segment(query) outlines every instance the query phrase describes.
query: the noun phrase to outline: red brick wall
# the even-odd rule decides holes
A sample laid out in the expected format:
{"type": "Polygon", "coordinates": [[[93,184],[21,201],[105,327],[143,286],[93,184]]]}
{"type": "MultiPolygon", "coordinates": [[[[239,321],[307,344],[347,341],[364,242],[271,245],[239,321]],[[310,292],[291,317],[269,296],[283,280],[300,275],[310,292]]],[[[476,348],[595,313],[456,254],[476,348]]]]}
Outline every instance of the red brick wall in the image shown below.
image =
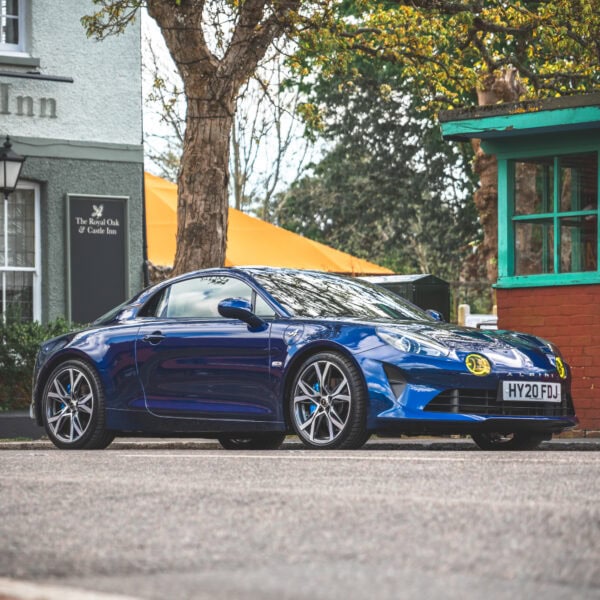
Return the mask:
{"type": "Polygon", "coordinates": [[[555,343],[560,349],[564,357],[571,367],[573,378],[572,391],[576,412],[580,420],[580,429],[588,431],[600,431],[600,285],[581,285],[532,288],[497,289],[497,297],[499,328],[515,330],[537,335],[555,343]]]}

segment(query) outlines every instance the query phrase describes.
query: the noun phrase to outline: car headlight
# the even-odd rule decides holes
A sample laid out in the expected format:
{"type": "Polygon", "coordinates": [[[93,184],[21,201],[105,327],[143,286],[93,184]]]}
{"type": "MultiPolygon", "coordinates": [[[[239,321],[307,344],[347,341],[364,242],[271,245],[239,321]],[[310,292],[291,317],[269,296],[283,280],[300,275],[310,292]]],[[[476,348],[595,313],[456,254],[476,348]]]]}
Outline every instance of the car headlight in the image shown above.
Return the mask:
{"type": "Polygon", "coordinates": [[[555,344],[538,336],[516,332],[507,332],[510,337],[530,344],[533,343],[537,346],[546,354],[558,357],[562,357],[560,350],[555,344]]]}
{"type": "Polygon", "coordinates": [[[385,342],[400,351],[405,353],[436,357],[443,357],[448,356],[450,352],[448,348],[442,344],[415,333],[409,333],[397,331],[389,329],[377,329],[378,336],[385,342]]]}
{"type": "Polygon", "coordinates": [[[543,344],[542,348],[548,358],[549,362],[557,371],[561,379],[566,379],[568,375],[566,366],[559,348],[554,343],[539,337],[536,338],[543,344]]]}
{"type": "Polygon", "coordinates": [[[553,355],[557,357],[562,357],[561,353],[558,347],[553,343],[542,338],[538,338],[538,340],[543,343],[544,349],[546,351],[548,351],[553,355]]]}
{"type": "Polygon", "coordinates": [[[556,368],[558,374],[561,379],[566,379],[568,375],[566,366],[561,353],[558,347],[553,343],[548,341],[541,338],[537,338],[545,344],[544,350],[547,350],[546,354],[548,358],[550,363],[556,368]]]}

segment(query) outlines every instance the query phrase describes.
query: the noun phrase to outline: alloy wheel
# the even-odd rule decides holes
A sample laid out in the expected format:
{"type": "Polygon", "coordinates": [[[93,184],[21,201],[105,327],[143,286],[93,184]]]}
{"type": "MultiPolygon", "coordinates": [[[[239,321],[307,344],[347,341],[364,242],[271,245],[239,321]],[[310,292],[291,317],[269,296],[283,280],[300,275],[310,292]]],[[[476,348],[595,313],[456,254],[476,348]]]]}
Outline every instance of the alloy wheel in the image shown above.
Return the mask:
{"type": "Polygon", "coordinates": [[[293,397],[293,416],[298,433],[311,444],[318,445],[328,445],[335,441],[345,431],[350,417],[352,401],[351,387],[347,378],[338,365],[329,360],[320,360],[311,363],[303,370],[297,379],[293,397]]]}
{"type": "Polygon", "coordinates": [[[89,428],[93,415],[95,398],[92,386],[88,377],[83,371],[75,367],[69,366],[56,373],[47,388],[46,401],[46,422],[52,433],[60,442],[71,444],[81,439],[89,428]]]}

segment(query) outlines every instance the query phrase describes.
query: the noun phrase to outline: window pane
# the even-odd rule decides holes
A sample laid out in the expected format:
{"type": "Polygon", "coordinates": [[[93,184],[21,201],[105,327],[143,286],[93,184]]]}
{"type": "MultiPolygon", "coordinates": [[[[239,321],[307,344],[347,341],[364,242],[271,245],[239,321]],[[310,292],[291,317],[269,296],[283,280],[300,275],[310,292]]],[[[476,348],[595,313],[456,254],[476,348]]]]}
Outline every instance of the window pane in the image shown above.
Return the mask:
{"type": "Polygon", "coordinates": [[[256,297],[255,314],[262,318],[271,318],[276,316],[276,314],[270,306],[261,297],[257,295],[256,297]]]}
{"type": "Polygon", "coordinates": [[[537,158],[526,161],[515,162],[514,194],[515,202],[515,214],[519,215],[548,213],[553,211],[554,161],[552,157],[537,158]]]}
{"type": "Polygon", "coordinates": [[[0,0],[0,43],[6,44],[17,45],[19,44],[19,0],[0,0]]]}
{"type": "Polygon", "coordinates": [[[5,227],[4,220],[5,216],[4,213],[6,204],[3,198],[0,197],[0,268],[3,266],[7,266],[5,263],[6,256],[5,255],[5,227]]]}
{"type": "Polygon", "coordinates": [[[3,16],[1,25],[0,36],[0,43],[19,45],[19,32],[18,19],[10,18],[4,18],[3,16]]]}
{"type": "Polygon", "coordinates": [[[165,317],[194,318],[222,318],[218,311],[218,305],[221,300],[232,297],[245,299],[251,303],[252,291],[248,285],[236,279],[225,277],[201,277],[177,283],[171,286],[165,317]]]}
{"type": "Polygon", "coordinates": [[[2,304],[2,313],[6,315],[7,321],[29,321],[33,320],[33,273],[29,272],[0,272],[0,299],[6,298],[6,305],[2,304]]]}
{"type": "Polygon", "coordinates": [[[572,272],[593,271],[597,270],[597,215],[584,217],[568,217],[560,219],[560,272],[572,272]]]}
{"type": "Polygon", "coordinates": [[[552,219],[545,219],[540,221],[530,222],[515,222],[515,275],[521,275],[553,273],[553,223],[552,219]]]}
{"type": "Polygon", "coordinates": [[[559,157],[560,171],[560,212],[570,211],[589,210],[597,208],[597,153],[591,153],[559,157]]]}
{"type": "Polygon", "coordinates": [[[6,8],[2,12],[11,16],[19,16],[19,0],[6,0],[6,2],[2,1],[3,9],[6,5],[6,8]]]}
{"type": "Polygon", "coordinates": [[[8,227],[8,266],[17,267],[35,267],[35,203],[33,190],[17,190],[9,196],[8,207],[9,222],[8,227]]]}

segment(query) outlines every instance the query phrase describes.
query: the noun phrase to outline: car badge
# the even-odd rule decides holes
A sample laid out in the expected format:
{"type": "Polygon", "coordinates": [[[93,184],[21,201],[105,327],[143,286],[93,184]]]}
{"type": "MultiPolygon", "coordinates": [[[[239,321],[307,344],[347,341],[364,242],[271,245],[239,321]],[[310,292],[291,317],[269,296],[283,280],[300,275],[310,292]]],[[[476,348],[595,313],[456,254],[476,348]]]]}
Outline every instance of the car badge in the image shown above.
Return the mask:
{"type": "Polygon", "coordinates": [[[484,376],[488,375],[491,371],[491,367],[490,363],[487,358],[481,355],[477,354],[470,354],[466,357],[465,362],[468,370],[472,373],[477,376],[484,376]]]}
{"type": "Polygon", "coordinates": [[[286,345],[290,345],[293,343],[297,343],[301,338],[304,331],[304,327],[302,325],[298,326],[294,326],[290,325],[286,329],[284,333],[283,340],[286,345]]]}
{"type": "Polygon", "coordinates": [[[560,357],[555,357],[555,363],[556,369],[560,378],[565,380],[567,376],[566,369],[562,360],[560,357]]]}

